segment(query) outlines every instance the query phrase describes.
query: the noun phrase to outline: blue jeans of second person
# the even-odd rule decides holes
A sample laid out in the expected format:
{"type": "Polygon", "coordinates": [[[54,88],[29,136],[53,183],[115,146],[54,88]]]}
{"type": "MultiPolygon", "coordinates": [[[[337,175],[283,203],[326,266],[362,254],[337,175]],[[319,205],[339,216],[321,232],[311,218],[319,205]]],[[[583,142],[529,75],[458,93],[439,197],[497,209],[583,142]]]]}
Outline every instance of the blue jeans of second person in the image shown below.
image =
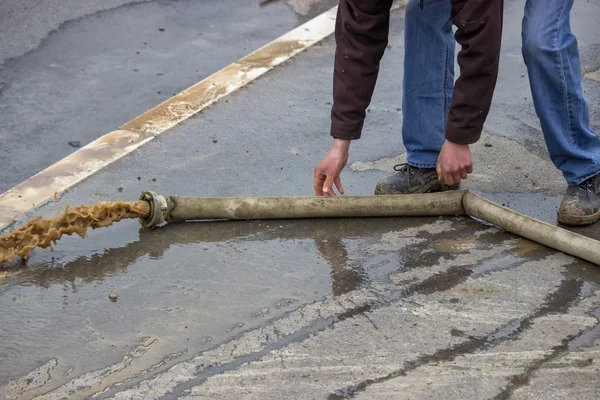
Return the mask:
{"type": "MultiPolygon", "coordinates": [[[[570,28],[570,14],[574,0],[527,0],[522,27],[522,50],[527,69],[535,109],[540,122],[551,160],[562,172],[569,185],[577,185],[600,172],[600,137],[590,128],[588,107],[581,85],[581,69],[577,41],[570,28]]],[[[402,132],[404,144],[407,150],[407,161],[412,167],[433,168],[445,139],[445,127],[451,101],[454,79],[455,42],[452,29],[450,0],[424,0],[424,9],[420,9],[420,0],[410,0],[406,6],[405,27],[405,49],[403,91],[403,121],[402,132]]]]}

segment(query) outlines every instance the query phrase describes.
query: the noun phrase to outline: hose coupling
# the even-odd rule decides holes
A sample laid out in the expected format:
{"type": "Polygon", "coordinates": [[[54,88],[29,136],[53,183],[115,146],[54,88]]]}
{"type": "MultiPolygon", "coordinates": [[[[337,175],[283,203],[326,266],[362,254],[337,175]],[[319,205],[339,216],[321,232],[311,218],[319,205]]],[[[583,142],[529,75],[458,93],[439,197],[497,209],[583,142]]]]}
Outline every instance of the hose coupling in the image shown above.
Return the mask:
{"type": "Polygon", "coordinates": [[[147,217],[140,218],[140,222],[143,227],[148,228],[153,228],[158,227],[165,223],[167,218],[168,208],[166,199],[162,196],[152,191],[146,191],[141,194],[140,200],[145,201],[150,205],[150,211],[147,217]]]}

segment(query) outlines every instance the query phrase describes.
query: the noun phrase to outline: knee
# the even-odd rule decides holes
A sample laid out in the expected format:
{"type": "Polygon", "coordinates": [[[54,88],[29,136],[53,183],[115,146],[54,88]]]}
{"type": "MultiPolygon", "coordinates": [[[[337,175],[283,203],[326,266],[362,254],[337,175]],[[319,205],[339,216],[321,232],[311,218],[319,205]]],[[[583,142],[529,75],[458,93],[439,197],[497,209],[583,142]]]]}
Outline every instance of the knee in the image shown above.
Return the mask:
{"type": "Polygon", "coordinates": [[[534,63],[548,53],[552,47],[552,36],[543,34],[541,30],[529,27],[525,24],[522,31],[522,54],[526,64],[534,63]]]}
{"type": "Polygon", "coordinates": [[[540,48],[538,40],[534,40],[530,33],[524,31],[523,29],[522,36],[522,55],[526,64],[536,59],[540,48]]]}

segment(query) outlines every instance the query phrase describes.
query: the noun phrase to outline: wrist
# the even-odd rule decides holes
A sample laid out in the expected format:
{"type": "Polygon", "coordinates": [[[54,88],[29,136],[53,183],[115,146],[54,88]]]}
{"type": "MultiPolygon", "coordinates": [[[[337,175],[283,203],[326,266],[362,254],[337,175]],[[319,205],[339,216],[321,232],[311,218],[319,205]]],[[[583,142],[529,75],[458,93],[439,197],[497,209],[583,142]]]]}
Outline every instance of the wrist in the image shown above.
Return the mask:
{"type": "Polygon", "coordinates": [[[333,140],[332,149],[332,150],[340,152],[348,152],[351,142],[351,140],[343,139],[339,139],[337,138],[333,140]]]}
{"type": "Polygon", "coordinates": [[[461,148],[469,147],[469,144],[459,143],[454,142],[450,140],[446,139],[445,142],[447,144],[456,147],[463,147],[461,148]]]}

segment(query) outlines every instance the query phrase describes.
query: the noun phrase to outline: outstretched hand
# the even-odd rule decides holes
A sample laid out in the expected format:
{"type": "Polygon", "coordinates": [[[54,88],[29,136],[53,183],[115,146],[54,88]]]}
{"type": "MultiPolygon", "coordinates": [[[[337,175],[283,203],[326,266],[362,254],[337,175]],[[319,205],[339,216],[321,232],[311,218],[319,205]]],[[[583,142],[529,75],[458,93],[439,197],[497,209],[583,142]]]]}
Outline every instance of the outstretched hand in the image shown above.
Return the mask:
{"type": "Polygon", "coordinates": [[[314,188],[316,196],[336,196],[333,186],[334,184],[340,194],[344,194],[344,190],[341,182],[340,175],[348,160],[350,143],[350,140],[334,139],[332,148],[322,161],[316,166],[314,173],[314,188]]]}

